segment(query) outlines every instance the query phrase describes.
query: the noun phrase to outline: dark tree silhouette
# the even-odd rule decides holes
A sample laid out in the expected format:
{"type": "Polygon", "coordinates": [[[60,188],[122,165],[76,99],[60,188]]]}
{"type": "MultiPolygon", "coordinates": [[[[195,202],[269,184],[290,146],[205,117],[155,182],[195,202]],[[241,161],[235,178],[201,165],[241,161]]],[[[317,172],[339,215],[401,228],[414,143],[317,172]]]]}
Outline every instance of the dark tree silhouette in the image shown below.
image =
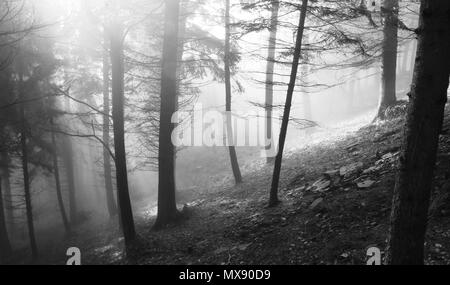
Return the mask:
{"type": "Polygon", "coordinates": [[[2,165],[0,167],[0,172],[3,172],[2,176],[4,196],[5,198],[3,202],[4,204],[5,218],[7,223],[10,227],[10,231],[14,231],[15,226],[14,221],[14,211],[12,203],[12,199],[13,199],[11,190],[10,175],[10,158],[8,153],[9,152],[5,151],[0,154],[0,160],[2,165]]]}
{"type": "Polygon", "coordinates": [[[447,101],[447,92],[449,84],[450,68],[450,0],[421,0],[420,21],[418,32],[418,46],[409,106],[397,177],[394,192],[387,260],[387,264],[424,264],[424,243],[427,221],[430,196],[436,159],[439,136],[445,105],[447,101]]]}
{"type": "Polygon", "coordinates": [[[296,41],[290,79],[288,87],[281,129],[279,137],[278,152],[275,161],[274,170],[272,179],[272,183],[270,193],[269,206],[274,206],[279,203],[278,194],[278,188],[280,176],[283,154],[284,146],[286,138],[287,130],[290,117],[290,112],[294,90],[296,83],[297,76],[300,57],[301,56],[303,35],[305,26],[306,15],[308,3],[308,0],[302,0],[301,13],[298,26],[296,41]]]}
{"type": "MultiPolygon", "coordinates": [[[[35,235],[33,215],[31,196],[30,182],[28,165],[27,136],[28,129],[27,126],[25,108],[25,103],[21,103],[19,107],[21,127],[20,139],[22,156],[22,166],[25,200],[26,211],[28,231],[30,241],[30,245],[32,254],[32,258],[35,259],[38,257],[38,253],[35,235]]],[[[18,86],[19,90],[19,96],[24,100],[23,83],[23,76],[21,71],[19,70],[19,82],[18,86]]],[[[18,67],[20,69],[23,67],[18,67]]]]}
{"type": "Polygon", "coordinates": [[[110,87],[109,80],[110,69],[108,55],[108,45],[109,39],[106,26],[104,29],[103,58],[103,126],[103,141],[104,145],[103,150],[103,157],[105,186],[107,207],[110,218],[114,217],[117,213],[117,209],[114,197],[112,179],[111,158],[108,150],[110,145],[110,98],[109,91],[110,87]]]}
{"type": "MultiPolygon", "coordinates": [[[[70,234],[71,230],[71,228],[66,212],[62,195],[60,176],[58,159],[57,148],[56,135],[54,131],[52,130],[51,134],[51,138],[52,144],[54,150],[52,154],[53,170],[55,181],[56,190],[58,205],[63,223],[66,233],[66,234],[70,234]]],[[[50,118],[50,123],[53,129],[55,128],[55,124],[54,123],[53,118],[50,118]]]]}
{"type": "Polygon", "coordinates": [[[179,0],[165,0],[165,17],[162,64],[161,85],[161,101],[160,112],[159,143],[158,160],[159,170],[158,193],[158,213],[154,228],[157,229],[177,219],[179,213],[176,206],[175,191],[175,148],[171,141],[171,137],[174,126],[171,120],[172,116],[176,110],[177,106],[177,67],[179,16],[179,0]]]}
{"type": "Polygon", "coordinates": [[[7,230],[5,215],[5,210],[3,201],[2,180],[1,174],[0,176],[0,264],[4,263],[8,260],[11,255],[12,250],[11,247],[7,230]]]}
{"type": "MultiPolygon", "coordinates": [[[[271,143],[266,146],[266,150],[270,150],[272,146],[273,142],[272,119],[273,100],[274,80],[275,55],[277,43],[277,36],[278,20],[279,6],[280,4],[278,0],[272,1],[270,28],[269,29],[270,33],[268,50],[266,72],[265,92],[266,131],[266,139],[271,143]]],[[[267,157],[267,162],[272,162],[274,158],[270,157],[267,157]]]]}
{"type": "MultiPolygon", "coordinates": [[[[75,179],[74,166],[73,149],[72,142],[70,137],[65,137],[63,141],[63,147],[64,151],[63,160],[66,172],[68,187],[69,205],[70,221],[72,225],[76,225],[78,220],[78,216],[76,196],[75,179]]],[[[70,112],[70,106],[68,98],[65,98],[65,108],[67,112],[70,112]]]]}
{"type": "Polygon", "coordinates": [[[230,29],[230,0],[225,0],[225,35],[224,58],[225,84],[226,96],[226,113],[227,136],[229,152],[232,170],[234,175],[235,183],[238,184],[242,182],[242,178],[238,162],[235,148],[234,143],[234,139],[232,126],[231,105],[232,98],[231,83],[230,58],[230,40],[231,36],[230,29]]]}
{"type": "Polygon", "coordinates": [[[130,245],[136,236],[132,208],[129,194],[128,181],[128,175],[126,157],[124,130],[124,59],[123,50],[124,33],[122,25],[115,21],[111,26],[110,36],[111,46],[112,85],[112,100],[113,110],[112,108],[114,137],[115,159],[117,186],[117,196],[120,213],[120,219],[126,245],[130,245]]]}
{"type": "Polygon", "coordinates": [[[381,119],[385,119],[385,112],[388,107],[394,105],[396,102],[396,82],[397,60],[398,42],[399,4],[398,0],[384,0],[382,8],[382,12],[384,17],[383,40],[382,45],[382,73],[381,96],[377,118],[381,119]]]}

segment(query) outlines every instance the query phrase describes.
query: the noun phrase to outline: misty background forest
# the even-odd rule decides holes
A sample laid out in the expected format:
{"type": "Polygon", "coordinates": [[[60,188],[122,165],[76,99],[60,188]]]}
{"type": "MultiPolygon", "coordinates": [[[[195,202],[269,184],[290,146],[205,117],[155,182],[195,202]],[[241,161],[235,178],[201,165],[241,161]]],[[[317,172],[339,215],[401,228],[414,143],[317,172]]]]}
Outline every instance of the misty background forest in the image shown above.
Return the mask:
{"type": "Polygon", "coordinates": [[[0,264],[66,264],[69,248],[79,248],[82,264],[291,264],[450,264],[450,114],[447,105],[450,65],[450,2],[446,0],[81,0],[0,0],[0,264]]]}

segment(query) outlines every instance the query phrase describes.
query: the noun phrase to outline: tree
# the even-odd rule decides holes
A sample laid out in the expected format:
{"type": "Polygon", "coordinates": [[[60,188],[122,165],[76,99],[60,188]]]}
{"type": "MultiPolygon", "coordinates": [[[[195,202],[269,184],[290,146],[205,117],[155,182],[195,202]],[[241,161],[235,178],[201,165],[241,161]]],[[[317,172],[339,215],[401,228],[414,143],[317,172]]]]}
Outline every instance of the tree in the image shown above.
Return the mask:
{"type": "MultiPolygon", "coordinates": [[[[71,230],[70,224],[68,219],[67,216],[62,195],[61,184],[58,159],[57,150],[57,148],[56,135],[54,131],[53,129],[51,133],[51,138],[52,144],[54,151],[52,155],[53,165],[53,172],[55,180],[56,191],[58,204],[60,211],[61,216],[66,233],[66,234],[70,234],[71,230]]],[[[50,118],[50,124],[54,129],[54,125],[53,118],[50,118]]]]}
{"type": "MultiPolygon", "coordinates": [[[[69,204],[70,221],[72,225],[77,224],[78,218],[76,195],[75,178],[74,167],[73,148],[71,138],[65,135],[63,142],[63,147],[64,151],[63,160],[66,172],[66,175],[68,184],[69,204]]],[[[70,113],[70,103],[68,99],[69,98],[65,98],[65,106],[66,112],[70,113]]]]}
{"type": "MultiPolygon", "coordinates": [[[[265,100],[266,108],[266,138],[271,143],[267,145],[266,149],[269,150],[271,149],[273,142],[272,133],[272,114],[274,78],[275,57],[277,38],[278,17],[279,7],[279,0],[273,0],[272,3],[271,20],[269,29],[270,33],[268,51],[267,59],[266,76],[265,100]]],[[[267,156],[267,162],[273,161],[273,158],[267,156]]]]}
{"type": "Polygon", "coordinates": [[[377,117],[380,119],[384,119],[386,109],[396,103],[396,81],[397,59],[398,42],[399,4],[398,0],[383,0],[382,12],[384,16],[383,38],[382,47],[382,80],[381,97],[377,117]]]}
{"type": "Polygon", "coordinates": [[[225,0],[225,35],[224,58],[225,84],[226,94],[226,116],[227,136],[230,159],[233,173],[236,185],[242,182],[242,178],[238,162],[235,148],[234,143],[232,123],[231,108],[231,104],[232,94],[231,87],[230,54],[230,40],[231,36],[230,29],[230,0],[225,0]]]}
{"type": "MultiPolygon", "coordinates": [[[[33,214],[31,197],[30,182],[28,166],[29,161],[28,161],[27,138],[28,129],[25,110],[25,103],[21,103],[19,107],[21,127],[20,138],[22,158],[22,166],[24,189],[27,221],[28,231],[30,241],[30,245],[33,259],[36,259],[38,256],[37,244],[36,243],[34,225],[33,214]]],[[[18,71],[19,79],[18,85],[18,89],[19,98],[24,101],[25,100],[23,76],[23,72],[22,70],[23,66],[22,63],[19,63],[18,71]]]]}
{"type": "Polygon", "coordinates": [[[128,246],[134,240],[136,236],[132,208],[129,194],[128,181],[128,175],[125,146],[124,125],[124,60],[123,49],[124,33],[122,25],[115,20],[111,26],[110,34],[111,52],[112,82],[112,100],[113,110],[112,109],[113,122],[115,158],[117,189],[117,197],[120,213],[120,219],[126,245],[128,246]]]}
{"type": "Polygon", "coordinates": [[[12,250],[8,235],[6,224],[5,214],[4,207],[3,199],[2,186],[2,178],[0,174],[0,264],[4,263],[11,255],[12,250]]]}
{"type": "Polygon", "coordinates": [[[10,226],[10,230],[13,231],[14,227],[14,215],[12,201],[13,197],[12,197],[10,181],[10,160],[9,155],[7,149],[0,154],[0,171],[3,184],[4,198],[3,202],[4,204],[5,218],[7,222],[10,226]]]}
{"type": "Polygon", "coordinates": [[[279,134],[278,152],[276,156],[273,175],[272,179],[272,183],[270,193],[269,206],[274,206],[279,203],[278,196],[278,188],[280,176],[283,153],[286,137],[288,125],[290,117],[290,112],[294,90],[296,83],[299,61],[301,56],[303,35],[305,26],[306,12],[307,12],[308,0],[302,0],[301,13],[298,26],[296,41],[290,79],[288,87],[281,128],[280,135],[279,134]]]}
{"type": "Polygon", "coordinates": [[[450,72],[450,0],[421,0],[420,21],[418,31],[418,45],[409,105],[398,171],[394,191],[387,261],[388,264],[424,264],[424,243],[427,224],[428,210],[440,130],[447,98],[450,72]]]}
{"type": "Polygon", "coordinates": [[[117,214],[117,209],[116,204],[114,199],[112,179],[111,160],[110,155],[108,150],[110,143],[110,106],[109,83],[109,76],[110,70],[108,56],[108,35],[106,27],[104,29],[103,58],[103,117],[103,144],[104,142],[103,153],[104,175],[105,183],[106,199],[109,216],[112,218],[117,214]]]}
{"type": "Polygon", "coordinates": [[[171,141],[171,137],[174,126],[171,120],[177,106],[177,58],[179,19],[179,0],[165,0],[165,17],[162,64],[161,77],[160,115],[159,138],[158,163],[159,170],[158,191],[158,213],[154,228],[157,229],[177,219],[179,213],[176,206],[175,193],[175,160],[175,148],[171,141]]]}

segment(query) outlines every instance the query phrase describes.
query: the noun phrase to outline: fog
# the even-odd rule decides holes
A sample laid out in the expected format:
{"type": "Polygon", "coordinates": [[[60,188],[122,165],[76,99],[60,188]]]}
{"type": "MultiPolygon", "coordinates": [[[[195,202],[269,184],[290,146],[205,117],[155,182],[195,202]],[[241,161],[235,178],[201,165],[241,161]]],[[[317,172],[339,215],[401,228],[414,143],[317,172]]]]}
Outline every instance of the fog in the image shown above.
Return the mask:
{"type": "MultiPolygon", "coordinates": [[[[76,100],[61,96],[56,97],[56,103],[65,113],[57,119],[57,124],[64,126],[64,132],[73,134],[69,138],[72,149],[77,210],[81,226],[94,230],[101,225],[111,223],[106,202],[103,154],[104,146],[92,135],[101,136],[101,116],[86,105],[102,107],[102,91],[97,85],[102,73],[101,60],[96,59],[103,50],[94,46],[101,42],[92,28],[92,18],[108,18],[101,7],[107,7],[105,2],[100,0],[83,1],[59,0],[30,0],[25,2],[35,23],[43,23],[41,28],[33,32],[33,37],[43,41],[51,41],[54,45],[53,49],[63,63],[52,80],[56,83],[67,84],[66,78],[85,71],[87,75],[72,81],[76,86],[67,90],[76,100]],[[91,10],[92,15],[82,10],[91,10]]],[[[306,47],[310,41],[311,58],[300,62],[298,82],[294,95],[285,149],[286,154],[307,146],[341,138],[374,120],[380,102],[382,69],[379,57],[366,62],[350,51],[327,50],[314,54],[314,44],[319,36],[312,28],[306,32],[306,47]]],[[[158,93],[159,82],[141,86],[133,75],[140,72],[143,77],[150,78],[160,70],[151,71],[159,62],[160,51],[154,48],[161,42],[162,24],[151,29],[140,24],[149,25],[159,21],[161,16],[148,19],[149,12],[160,7],[160,1],[136,1],[120,1],[124,12],[120,16],[127,27],[126,46],[127,56],[145,53],[150,71],[132,70],[132,59],[126,58],[126,81],[132,88],[125,90],[125,143],[127,155],[129,188],[133,211],[137,220],[143,215],[156,215],[158,181],[157,154],[147,139],[157,144],[157,136],[142,136],[142,128],[154,130],[151,122],[139,123],[144,115],[139,113],[137,105],[158,93]]],[[[176,156],[176,172],[177,202],[180,208],[199,194],[215,192],[220,185],[234,185],[227,146],[188,146],[178,148],[176,156]]],[[[265,30],[238,36],[236,47],[241,57],[233,73],[232,112],[244,118],[264,112],[266,60],[269,32],[265,30]]],[[[52,243],[63,238],[64,232],[58,209],[53,172],[37,167],[30,167],[35,172],[31,181],[32,200],[37,242],[50,248],[52,243]]],[[[204,112],[211,111],[225,112],[225,86],[208,69],[203,75],[192,79],[183,88],[195,88],[195,92],[183,98],[189,97],[190,103],[180,107],[190,117],[195,104],[204,112]]],[[[10,226],[15,247],[24,247],[29,242],[23,196],[23,174],[20,166],[20,155],[12,154],[10,175],[14,221],[10,226]]],[[[397,99],[407,100],[414,64],[416,41],[408,32],[401,32],[397,62],[397,99]]],[[[204,13],[210,13],[207,19],[200,14],[187,19],[187,27],[202,26],[215,40],[223,41],[225,33],[222,21],[222,3],[203,4],[204,13]]],[[[273,123],[274,140],[278,140],[279,131],[290,71],[290,64],[275,64],[275,74],[273,123]]],[[[245,146],[237,146],[237,156],[243,175],[265,164],[266,158],[261,156],[264,146],[245,146]]],[[[298,14],[293,13],[283,18],[284,22],[291,22],[292,27],[280,27],[278,56],[290,50],[294,43],[293,28],[297,24],[298,14]]],[[[233,21],[237,22],[270,15],[268,11],[257,13],[239,10],[239,1],[233,1],[233,21]]],[[[61,156],[61,185],[64,201],[68,202],[68,182],[65,175],[66,167],[61,156]]],[[[261,129],[250,125],[239,137],[253,138],[261,135],[261,129]]],[[[417,18],[415,14],[404,17],[406,25],[417,26],[417,18]]],[[[194,52],[186,51],[182,58],[187,61],[194,58],[194,52]]],[[[65,134],[58,134],[58,146],[63,147],[65,134]]],[[[182,129],[190,129],[197,122],[188,122],[182,129]]],[[[113,165],[113,186],[116,194],[116,179],[113,165]]],[[[372,40],[380,37],[380,33],[373,33],[372,40]]],[[[291,54],[283,56],[285,61],[291,60],[291,54]]],[[[193,134],[202,136],[202,129],[193,134]]],[[[411,4],[412,9],[417,9],[417,5],[411,4]]],[[[233,33],[238,34],[239,30],[234,28],[233,33]]]]}

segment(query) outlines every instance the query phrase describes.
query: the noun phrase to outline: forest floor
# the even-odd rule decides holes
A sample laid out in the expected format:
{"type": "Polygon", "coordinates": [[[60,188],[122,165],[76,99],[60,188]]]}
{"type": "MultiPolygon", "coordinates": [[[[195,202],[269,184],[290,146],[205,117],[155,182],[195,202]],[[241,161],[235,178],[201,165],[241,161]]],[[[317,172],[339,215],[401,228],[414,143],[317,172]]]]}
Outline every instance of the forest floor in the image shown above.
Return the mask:
{"type": "MultiPolygon", "coordinates": [[[[158,231],[151,230],[155,218],[150,210],[135,218],[139,240],[127,258],[123,255],[122,239],[118,238],[118,229],[111,230],[111,226],[104,226],[79,235],[66,244],[78,244],[82,251],[84,264],[366,264],[366,250],[373,246],[380,248],[383,256],[388,234],[391,200],[395,177],[395,170],[401,143],[404,118],[400,116],[384,122],[368,125],[339,140],[315,145],[287,154],[284,159],[280,187],[281,204],[274,208],[266,207],[273,165],[265,165],[256,170],[244,172],[244,183],[237,186],[216,185],[214,191],[196,197],[186,205],[183,211],[186,218],[177,224],[158,231]]],[[[450,208],[446,202],[450,187],[450,108],[447,109],[443,132],[441,136],[435,183],[426,242],[426,264],[450,264],[450,208]]]]}

